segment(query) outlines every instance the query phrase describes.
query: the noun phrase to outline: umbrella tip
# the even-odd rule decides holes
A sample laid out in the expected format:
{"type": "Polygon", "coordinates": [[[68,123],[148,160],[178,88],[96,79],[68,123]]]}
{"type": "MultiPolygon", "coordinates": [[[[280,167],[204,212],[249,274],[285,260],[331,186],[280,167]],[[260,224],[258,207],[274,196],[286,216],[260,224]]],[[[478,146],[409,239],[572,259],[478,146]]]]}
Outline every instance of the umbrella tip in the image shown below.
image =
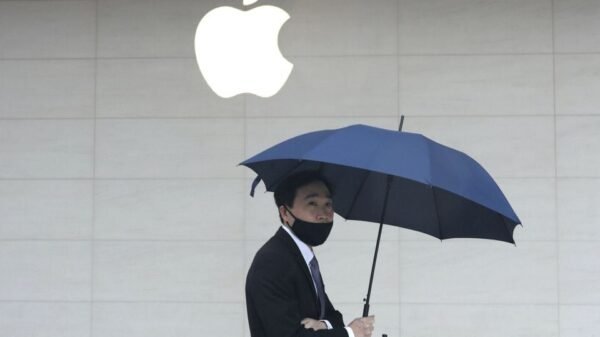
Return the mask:
{"type": "Polygon", "coordinates": [[[403,124],[404,120],[404,115],[401,115],[399,127],[398,131],[402,131],[403,124]]]}

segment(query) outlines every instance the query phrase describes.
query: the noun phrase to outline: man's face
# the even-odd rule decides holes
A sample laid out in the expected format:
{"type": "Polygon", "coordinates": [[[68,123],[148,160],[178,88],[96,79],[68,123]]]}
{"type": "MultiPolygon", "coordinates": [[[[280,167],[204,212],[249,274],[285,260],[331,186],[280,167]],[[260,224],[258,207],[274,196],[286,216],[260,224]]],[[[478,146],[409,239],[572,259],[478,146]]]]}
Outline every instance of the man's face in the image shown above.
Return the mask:
{"type": "MultiPolygon", "coordinates": [[[[293,207],[288,207],[293,214],[299,219],[310,222],[324,223],[333,221],[333,207],[330,193],[324,182],[316,181],[301,187],[296,191],[296,195],[293,203],[293,207]]],[[[280,206],[279,210],[284,222],[293,227],[294,219],[287,211],[284,206],[280,206]]]]}

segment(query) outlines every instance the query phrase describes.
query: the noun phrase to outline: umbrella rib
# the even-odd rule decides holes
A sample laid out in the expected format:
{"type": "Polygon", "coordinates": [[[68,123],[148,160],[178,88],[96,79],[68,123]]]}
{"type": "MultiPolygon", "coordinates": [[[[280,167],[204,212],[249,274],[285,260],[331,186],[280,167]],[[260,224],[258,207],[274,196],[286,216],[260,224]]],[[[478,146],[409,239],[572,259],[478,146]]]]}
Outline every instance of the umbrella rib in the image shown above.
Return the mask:
{"type": "MultiPolygon", "coordinates": [[[[289,170],[284,174],[279,177],[278,178],[278,179],[269,186],[266,186],[267,188],[267,190],[271,190],[272,187],[277,185],[278,184],[286,177],[292,172],[298,168],[304,161],[305,160],[298,160],[298,163],[294,167],[289,170]]],[[[265,185],[266,185],[266,181],[265,180],[265,185]]]]}
{"type": "Polygon", "coordinates": [[[371,171],[367,170],[364,170],[365,173],[362,180],[361,181],[360,186],[358,190],[355,194],[353,198],[349,208],[348,209],[348,214],[346,214],[346,217],[348,217],[353,208],[358,197],[358,196],[362,190],[367,177],[370,175],[371,171]]]}
{"type": "MultiPolygon", "coordinates": [[[[436,219],[438,224],[438,232],[440,240],[443,240],[443,234],[441,220],[438,209],[436,194],[436,189],[433,185],[431,180],[428,183],[432,191],[432,195],[435,212],[436,219]]],[[[431,159],[432,158],[428,157],[428,161],[429,175],[430,179],[433,180],[433,169],[431,159]]],[[[431,154],[431,143],[427,143],[428,153],[431,154]]]]}
{"type": "Polygon", "coordinates": [[[319,175],[322,175],[322,171],[324,164],[321,160],[319,163],[319,165],[317,171],[319,175]]]}
{"type": "Polygon", "coordinates": [[[436,219],[438,224],[438,232],[440,240],[441,240],[445,239],[443,237],[442,227],[438,210],[437,200],[436,196],[435,187],[431,186],[433,202],[434,206],[436,219]]]}
{"type": "MultiPolygon", "coordinates": [[[[496,213],[499,217],[500,215],[500,217],[509,236],[508,236],[512,241],[510,242],[516,245],[516,244],[514,241],[513,235],[509,229],[508,226],[506,219],[503,215],[497,212],[496,213]]],[[[514,231],[514,226],[513,229],[514,231]]]]}

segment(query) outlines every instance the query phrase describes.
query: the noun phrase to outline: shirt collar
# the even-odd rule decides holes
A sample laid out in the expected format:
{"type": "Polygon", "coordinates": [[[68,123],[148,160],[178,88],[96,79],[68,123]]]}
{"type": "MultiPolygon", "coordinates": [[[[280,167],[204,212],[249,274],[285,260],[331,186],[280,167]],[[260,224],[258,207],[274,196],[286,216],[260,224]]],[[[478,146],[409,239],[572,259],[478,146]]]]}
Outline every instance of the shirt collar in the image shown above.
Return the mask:
{"type": "Polygon", "coordinates": [[[314,254],[311,248],[299,239],[286,225],[282,225],[282,227],[290,236],[294,241],[298,247],[307,265],[309,265],[314,256],[314,254]]]}

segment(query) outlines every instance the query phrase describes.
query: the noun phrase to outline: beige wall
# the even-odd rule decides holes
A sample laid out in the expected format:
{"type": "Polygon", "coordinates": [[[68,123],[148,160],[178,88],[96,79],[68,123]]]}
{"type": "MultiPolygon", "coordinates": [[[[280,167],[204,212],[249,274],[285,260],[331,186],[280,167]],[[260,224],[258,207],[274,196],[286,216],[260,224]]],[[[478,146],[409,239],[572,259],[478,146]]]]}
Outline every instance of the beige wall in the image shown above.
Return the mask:
{"type": "MultiPolygon", "coordinates": [[[[215,96],[200,76],[193,52],[193,37],[198,20],[212,8],[225,4],[241,7],[241,1],[157,0],[35,1],[0,1],[0,336],[99,337],[211,336],[248,336],[243,293],[244,276],[254,252],[278,227],[271,194],[259,192],[253,200],[247,194],[253,174],[236,164],[270,144],[302,132],[360,122],[395,129],[402,113],[407,116],[404,130],[421,133],[472,155],[497,179],[525,226],[515,230],[517,247],[493,241],[451,240],[445,242],[397,228],[385,227],[373,294],[372,313],[377,315],[376,336],[470,336],[573,337],[598,336],[600,324],[600,3],[595,0],[308,0],[258,1],[281,6],[292,16],[280,33],[281,50],[295,66],[286,86],[272,99],[242,96],[226,100],[215,96]]],[[[338,220],[328,244],[317,250],[328,292],[348,320],[359,315],[367,284],[377,226],[338,220]]]]}

